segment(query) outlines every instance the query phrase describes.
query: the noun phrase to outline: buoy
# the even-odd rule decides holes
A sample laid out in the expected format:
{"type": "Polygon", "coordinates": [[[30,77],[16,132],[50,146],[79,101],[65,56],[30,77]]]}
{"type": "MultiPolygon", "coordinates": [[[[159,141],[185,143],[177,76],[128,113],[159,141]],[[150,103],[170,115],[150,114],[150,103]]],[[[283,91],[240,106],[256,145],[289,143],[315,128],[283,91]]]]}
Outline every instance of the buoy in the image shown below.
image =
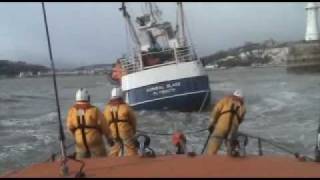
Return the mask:
{"type": "Polygon", "coordinates": [[[177,147],[176,155],[177,154],[185,154],[186,152],[186,142],[187,142],[186,138],[184,134],[180,132],[175,132],[172,136],[172,144],[176,147],[177,147]]]}

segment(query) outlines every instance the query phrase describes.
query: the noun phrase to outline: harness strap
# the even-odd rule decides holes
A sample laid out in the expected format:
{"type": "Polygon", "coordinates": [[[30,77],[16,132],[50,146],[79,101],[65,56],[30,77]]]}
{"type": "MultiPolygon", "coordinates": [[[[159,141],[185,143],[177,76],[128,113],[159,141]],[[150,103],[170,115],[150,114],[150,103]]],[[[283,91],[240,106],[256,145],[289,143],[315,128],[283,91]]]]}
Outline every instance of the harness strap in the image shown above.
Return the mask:
{"type": "Polygon", "coordinates": [[[116,121],[112,120],[110,123],[111,126],[111,122],[112,123],[124,122],[129,123],[129,121],[125,120],[119,120],[119,119],[116,121]]]}
{"type": "Polygon", "coordinates": [[[241,123],[243,119],[243,117],[238,114],[238,109],[240,108],[238,105],[236,109],[234,109],[234,103],[233,105],[232,103],[231,108],[232,109],[224,111],[220,113],[219,112],[218,118],[222,115],[228,113],[232,113],[233,117],[235,115],[237,117],[238,123],[241,123]]]}
{"type": "MultiPolygon", "coordinates": [[[[79,120],[78,122],[78,126],[72,129],[73,132],[78,129],[87,128],[91,129],[95,129],[100,133],[102,134],[102,131],[100,127],[96,125],[90,126],[92,125],[86,125],[86,123],[81,123],[79,120]]],[[[80,117],[78,117],[79,115],[79,110],[81,110],[85,111],[87,109],[85,108],[78,108],[76,107],[78,115],[77,114],[77,119],[80,117]]]]}
{"type": "Polygon", "coordinates": [[[114,107],[113,109],[112,107],[111,114],[112,119],[110,125],[113,123],[115,124],[116,134],[116,140],[119,141],[121,140],[119,131],[118,122],[119,122],[118,115],[118,110],[119,106],[117,106],[117,111],[114,111],[114,107]]]}
{"type": "Polygon", "coordinates": [[[229,120],[228,129],[226,135],[227,136],[230,132],[231,131],[233,122],[234,116],[238,114],[238,111],[239,107],[238,105],[234,111],[234,104],[232,104],[230,112],[231,112],[231,115],[229,120]]]}
{"type": "Polygon", "coordinates": [[[84,113],[85,115],[85,111],[83,109],[79,109],[78,111],[77,109],[77,114],[78,128],[82,129],[81,130],[82,139],[86,150],[86,155],[87,157],[91,157],[91,153],[88,145],[85,133],[85,129],[86,123],[84,113]]]}
{"type": "Polygon", "coordinates": [[[79,124],[78,127],[75,128],[75,130],[84,128],[93,129],[94,129],[100,132],[101,133],[102,133],[100,128],[96,126],[91,126],[83,124],[79,124]]]}
{"type": "MultiPolygon", "coordinates": [[[[123,141],[120,136],[118,124],[120,122],[118,118],[118,113],[119,105],[117,105],[117,111],[114,111],[114,108],[112,108],[111,115],[112,119],[111,123],[114,123],[115,124],[116,134],[116,139],[114,139],[118,142],[120,142],[121,150],[121,156],[123,156],[124,152],[124,145],[123,141]]],[[[129,121],[124,121],[126,122],[127,122],[129,121]]],[[[121,120],[123,121],[125,120],[121,120]]]]}
{"type": "Polygon", "coordinates": [[[118,117],[118,113],[119,105],[117,105],[117,111],[115,111],[116,113],[116,115],[113,114],[114,110],[113,112],[113,108],[111,111],[112,119],[109,125],[109,126],[113,123],[115,123],[117,127],[117,123],[121,122],[128,123],[131,125],[132,125],[131,122],[126,119],[119,119],[118,117]]]}

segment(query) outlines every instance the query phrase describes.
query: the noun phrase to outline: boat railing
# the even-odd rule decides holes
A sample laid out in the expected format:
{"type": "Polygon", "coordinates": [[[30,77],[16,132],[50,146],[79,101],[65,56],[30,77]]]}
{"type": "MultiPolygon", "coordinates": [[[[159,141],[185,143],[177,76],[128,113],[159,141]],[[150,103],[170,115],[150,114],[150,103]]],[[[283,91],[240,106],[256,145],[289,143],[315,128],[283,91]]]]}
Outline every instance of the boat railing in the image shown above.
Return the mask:
{"type": "MultiPolygon", "coordinates": [[[[124,74],[128,74],[133,73],[139,71],[140,67],[140,65],[139,61],[137,61],[133,62],[128,59],[121,59],[120,61],[122,69],[122,73],[124,74]]],[[[136,57],[135,59],[137,59],[136,57]]]]}
{"type": "Polygon", "coordinates": [[[175,49],[176,53],[175,52],[178,63],[179,62],[185,62],[192,61],[194,58],[193,59],[194,55],[192,52],[192,50],[190,46],[184,46],[186,47],[177,48],[175,49]]]}
{"type": "Polygon", "coordinates": [[[195,59],[190,46],[187,46],[183,47],[170,49],[166,49],[161,51],[155,52],[151,52],[139,54],[140,57],[135,57],[131,60],[126,58],[124,58],[120,60],[121,66],[123,68],[123,72],[126,74],[130,74],[136,72],[144,70],[172,64],[177,64],[183,62],[187,62],[192,61],[195,59]],[[155,58],[151,60],[153,64],[151,65],[147,64],[145,60],[146,58],[150,57],[155,58]]]}
{"type": "Polygon", "coordinates": [[[174,61],[168,61],[170,62],[155,65],[151,66],[144,67],[144,70],[158,67],[163,66],[169,65],[172,64],[176,64],[176,62],[174,61]]]}

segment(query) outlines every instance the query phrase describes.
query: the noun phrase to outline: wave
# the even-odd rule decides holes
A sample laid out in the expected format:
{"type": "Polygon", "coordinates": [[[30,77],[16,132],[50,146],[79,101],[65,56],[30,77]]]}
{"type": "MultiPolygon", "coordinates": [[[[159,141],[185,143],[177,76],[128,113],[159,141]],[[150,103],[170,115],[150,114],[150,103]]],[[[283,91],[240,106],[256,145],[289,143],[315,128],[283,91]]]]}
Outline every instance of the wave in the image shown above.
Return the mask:
{"type": "Polygon", "coordinates": [[[13,98],[4,98],[0,97],[0,103],[16,103],[20,102],[20,100],[16,98],[17,99],[13,98]]]}
{"type": "Polygon", "coordinates": [[[30,101],[31,100],[46,100],[53,99],[53,97],[48,96],[44,96],[28,95],[1,95],[0,98],[0,103],[2,104],[11,103],[9,104],[14,103],[18,103],[22,102],[26,100],[30,101]]]}
{"type": "Polygon", "coordinates": [[[49,99],[53,99],[53,97],[49,96],[43,96],[29,95],[12,95],[10,96],[14,99],[33,99],[31,100],[38,99],[45,99],[45,100],[49,99]]]}
{"type": "Polygon", "coordinates": [[[17,129],[28,128],[26,127],[34,128],[42,126],[49,126],[52,124],[56,123],[57,115],[57,113],[55,112],[51,112],[40,116],[29,118],[15,118],[5,119],[0,121],[1,129],[12,128],[17,129]]]}

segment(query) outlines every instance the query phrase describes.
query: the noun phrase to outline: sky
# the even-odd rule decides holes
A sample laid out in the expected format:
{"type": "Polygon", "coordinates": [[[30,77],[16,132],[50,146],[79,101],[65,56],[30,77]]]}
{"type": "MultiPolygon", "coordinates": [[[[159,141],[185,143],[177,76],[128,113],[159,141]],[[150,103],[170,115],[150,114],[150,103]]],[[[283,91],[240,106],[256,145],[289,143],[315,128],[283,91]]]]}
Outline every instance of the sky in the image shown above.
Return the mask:
{"type": "MultiPolygon", "coordinates": [[[[206,56],[218,51],[239,46],[247,42],[261,42],[271,38],[279,42],[300,40],[304,39],[306,18],[305,2],[188,2],[184,2],[184,9],[188,28],[198,56],[206,56]]],[[[67,67],[71,68],[86,65],[104,63],[112,63],[128,51],[128,37],[126,31],[124,18],[119,10],[121,2],[47,2],[45,4],[54,60],[57,68],[67,67]]],[[[19,61],[49,66],[49,56],[41,3],[37,2],[0,2],[0,59],[19,61]]],[[[169,20],[175,28],[176,21],[176,2],[160,2],[156,3],[163,14],[163,19],[169,20]]],[[[143,10],[143,3],[133,2],[127,4],[128,11],[134,17],[143,10]]]]}

